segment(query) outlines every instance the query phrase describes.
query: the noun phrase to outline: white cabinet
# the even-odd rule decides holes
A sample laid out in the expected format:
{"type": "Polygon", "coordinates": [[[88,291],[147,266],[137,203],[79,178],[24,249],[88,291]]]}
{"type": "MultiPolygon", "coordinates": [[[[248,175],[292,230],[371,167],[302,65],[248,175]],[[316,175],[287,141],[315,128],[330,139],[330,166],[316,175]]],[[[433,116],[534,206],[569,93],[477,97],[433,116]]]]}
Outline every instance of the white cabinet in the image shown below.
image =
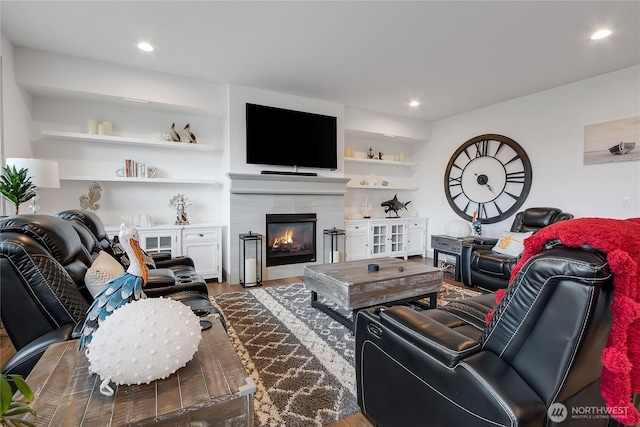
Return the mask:
{"type": "Polygon", "coordinates": [[[189,257],[193,260],[198,272],[205,278],[217,278],[218,282],[222,282],[221,266],[221,253],[220,249],[221,239],[221,227],[205,227],[195,226],[182,229],[182,255],[189,257]]]}
{"type": "MultiPolygon", "coordinates": [[[[222,283],[222,254],[221,250],[222,224],[193,224],[191,225],[162,225],[143,227],[136,227],[140,237],[140,247],[148,253],[169,253],[172,257],[185,256],[190,257],[194,262],[196,271],[206,279],[216,279],[222,283]]],[[[106,228],[109,237],[118,236],[119,227],[110,226],[106,228]]]]}
{"type": "Polygon", "coordinates": [[[427,241],[427,220],[424,218],[409,219],[407,233],[408,237],[407,244],[407,255],[421,255],[422,257],[426,257],[427,241]]]}
{"type": "Polygon", "coordinates": [[[426,228],[427,220],[423,218],[416,218],[409,220],[402,218],[387,218],[385,219],[349,220],[345,221],[346,233],[347,261],[362,259],[385,257],[402,257],[406,258],[410,255],[426,255],[426,228]]]}
{"type": "Polygon", "coordinates": [[[346,224],[346,239],[345,243],[346,247],[346,261],[350,261],[368,258],[368,224],[365,222],[355,222],[346,224]]]}

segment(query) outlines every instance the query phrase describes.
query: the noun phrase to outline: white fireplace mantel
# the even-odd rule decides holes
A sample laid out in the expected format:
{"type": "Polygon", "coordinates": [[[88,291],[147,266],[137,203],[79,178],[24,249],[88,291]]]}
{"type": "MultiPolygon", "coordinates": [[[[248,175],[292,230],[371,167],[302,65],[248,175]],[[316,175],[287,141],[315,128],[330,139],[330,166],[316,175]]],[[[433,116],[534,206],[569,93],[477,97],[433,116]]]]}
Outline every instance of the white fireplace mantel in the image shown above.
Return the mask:
{"type": "Polygon", "coordinates": [[[292,175],[227,173],[227,176],[231,179],[230,194],[272,194],[295,195],[344,195],[347,191],[346,185],[351,178],[292,175]]]}

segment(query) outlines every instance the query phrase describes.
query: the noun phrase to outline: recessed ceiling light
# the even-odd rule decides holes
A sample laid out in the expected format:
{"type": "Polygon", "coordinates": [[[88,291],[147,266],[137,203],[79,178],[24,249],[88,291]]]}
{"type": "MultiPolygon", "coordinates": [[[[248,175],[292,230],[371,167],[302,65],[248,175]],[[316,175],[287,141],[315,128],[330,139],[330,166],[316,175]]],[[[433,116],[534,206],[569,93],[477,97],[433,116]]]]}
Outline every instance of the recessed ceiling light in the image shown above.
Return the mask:
{"type": "Polygon", "coordinates": [[[144,42],[142,42],[137,45],[137,47],[141,50],[142,50],[146,52],[150,52],[154,50],[154,47],[148,43],[144,42]]]}
{"type": "Polygon", "coordinates": [[[597,31],[591,35],[591,39],[594,40],[602,39],[607,37],[612,33],[610,30],[606,29],[602,29],[597,31]]]}
{"type": "Polygon", "coordinates": [[[410,107],[416,107],[420,105],[420,102],[415,100],[413,102],[412,100],[409,104],[410,107]]]}

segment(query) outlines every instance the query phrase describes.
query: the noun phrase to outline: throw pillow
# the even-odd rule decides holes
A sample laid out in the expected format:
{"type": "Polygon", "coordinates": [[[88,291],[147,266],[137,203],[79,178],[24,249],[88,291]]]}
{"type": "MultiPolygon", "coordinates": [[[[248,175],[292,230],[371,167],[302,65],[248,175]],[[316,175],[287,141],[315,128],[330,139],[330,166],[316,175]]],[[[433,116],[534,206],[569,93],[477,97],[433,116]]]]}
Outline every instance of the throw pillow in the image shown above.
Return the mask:
{"type": "MultiPolygon", "coordinates": [[[[120,242],[115,242],[111,244],[111,249],[114,257],[126,270],[130,265],[130,261],[124,249],[124,248],[120,242]]],[[[143,258],[145,263],[149,269],[155,269],[156,267],[155,260],[154,262],[153,258],[143,251],[143,258]]]]}
{"type": "Polygon", "coordinates": [[[91,295],[94,297],[103,289],[107,282],[108,282],[115,277],[124,273],[124,268],[120,263],[105,251],[100,251],[98,255],[85,274],[84,282],[91,295]]]}
{"type": "Polygon", "coordinates": [[[493,248],[493,251],[504,254],[512,256],[519,256],[523,253],[524,249],[524,240],[533,234],[532,232],[521,233],[509,232],[504,232],[500,238],[493,248]]]}

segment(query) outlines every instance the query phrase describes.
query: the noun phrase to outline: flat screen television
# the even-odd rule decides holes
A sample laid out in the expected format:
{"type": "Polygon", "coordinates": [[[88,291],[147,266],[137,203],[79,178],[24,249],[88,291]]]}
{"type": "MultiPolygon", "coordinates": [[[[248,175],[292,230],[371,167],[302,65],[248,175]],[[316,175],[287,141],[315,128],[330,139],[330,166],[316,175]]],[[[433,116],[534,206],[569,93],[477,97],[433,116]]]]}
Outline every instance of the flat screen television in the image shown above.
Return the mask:
{"type": "Polygon", "coordinates": [[[291,110],[268,106],[246,103],[246,161],[250,164],[274,165],[332,169],[337,169],[337,118],[332,116],[291,110]]]}

